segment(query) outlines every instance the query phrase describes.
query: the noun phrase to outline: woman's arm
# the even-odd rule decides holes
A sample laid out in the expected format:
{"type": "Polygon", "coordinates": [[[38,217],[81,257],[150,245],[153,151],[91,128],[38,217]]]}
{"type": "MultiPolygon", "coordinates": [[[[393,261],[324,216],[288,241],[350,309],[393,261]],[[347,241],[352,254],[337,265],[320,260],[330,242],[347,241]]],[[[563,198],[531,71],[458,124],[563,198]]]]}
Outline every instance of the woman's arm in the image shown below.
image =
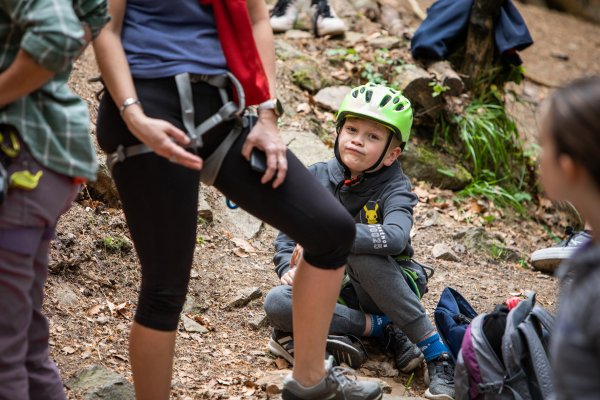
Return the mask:
{"type": "MultiPolygon", "coordinates": [[[[104,28],[93,42],[93,46],[104,83],[117,106],[124,104],[125,100],[130,98],[138,99],[126,56],[121,41],[121,33],[127,0],[109,0],[109,9],[112,19],[104,28]]],[[[184,149],[181,145],[186,145],[190,139],[184,132],[166,121],[147,117],[143,111],[143,105],[136,104],[128,107],[123,111],[122,117],[132,134],[158,154],[172,161],[192,169],[202,169],[202,160],[184,149]]]]}
{"type": "MultiPolygon", "coordinates": [[[[274,189],[284,182],[287,170],[287,158],[286,153],[287,149],[280,136],[277,125],[278,118],[273,110],[260,110],[258,122],[249,135],[242,149],[242,154],[248,159],[253,148],[256,147],[265,151],[267,158],[267,168],[261,180],[263,184],[268,182],[275,177],[272,184],[274,189]]],[[[276,93],[275,84],[275,56],[274,41],[267,8],[264,0],[247,0],[247,5],[253,29],[254,42],[261,44],[256,46],[268,80],[271,97],[275,97],[276,93]]]]}

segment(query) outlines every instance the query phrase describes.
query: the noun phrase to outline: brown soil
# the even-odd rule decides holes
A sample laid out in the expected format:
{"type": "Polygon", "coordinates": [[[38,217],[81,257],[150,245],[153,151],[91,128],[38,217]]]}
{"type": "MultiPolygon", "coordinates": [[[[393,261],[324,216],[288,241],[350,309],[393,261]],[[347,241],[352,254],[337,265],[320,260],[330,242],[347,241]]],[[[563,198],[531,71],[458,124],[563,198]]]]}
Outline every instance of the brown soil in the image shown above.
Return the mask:
{"type": "MultiPolygon", "coordinates": [[[[241,288],[258,287],[264,294],[278,282],[271,261],[274,230],[266,226],[246,245],[222,223],[223,197],[208,187],[205,196],[215,212],[215,221],[200,225],[186,314],[201,321],[210,331],[204,334],[186,332],[181,325],[178,335],[172,399],[221,398],[239,399],[266,398],[266,393],[252,383],[268,372],[287,366],[270,355],[266,349],[270,327],[253,328],[250,322],[262,315],[262,297],[237,310],[225,309],[229,299],[241,288]]],[[[131,379],[127,350],[128,330],[136,304],[139,281],[139,269],[121,210],[90,199],[84,190],[80,199],[62,219],[53,246],[45,309],[50,321],[51,352],[65,380],[85,366],[99,363],[131,379]]],[[[524,259],[535,249],[552,244],[555,236],[560,236],[569,218],[556,212],[545,198],[530,207],[528,217],[518,217],[483,201],[456,201],[453,193],[436,190],[421,182],[414,182],[421,201],[417,208],[413,241],[418,259],[437,268],[424,303],[431,316],[441,290],[447,285],[456,288],[480,311],[487,311],[512,294],[535,289],[540,303],[554,311],[558,286],[554,278],[533,270],[524,262],[509,262],[496,259],[479,252],[466,251],[454,234],[467,228],[482,226],[491,234],[497,234],[524,259]],[[460,253],[461,262],[433,260],[431,249],[437,243],[447,243],[460,253]]],[[[535,121],[532,117],[536,104],[555,86],[589,73],[600,73],[600,27],[569,16],[531,6],[519,5],[537,43],[522,54],[530,79],[516,89],[528,107],[515,107],[515,114],[521,127],[531,135],[535,134],[535,121]]],[[[76,66],[70,86],[90,103],[91,118],[95,119],[97,103],[93,95],[100,85],[87,83],[87,79],[96,75],[93,55],[89,50],[76,66]]],[[[324,39],[308,39],[304,41],[308,51],[325,62],[324,49],[345,46],[343,41],[324,39]]],[[[311,103],[308,94],[296,90],[280,90],[290,110],[297,110],[299,103],[311,103]]],[[[408,377],[384,378],[394,384],[394,394],[402,395],[408,377]]],[[[407,395],[419,396],[426,387],[417,378],[406,391],[407,395]]],[[[283,127],[303,125],[300,115],[284,117],[283,127]]],[[[356,26],[382,29],[359,16],[349,20],[356,26]]],[[[417,21],[407,9],[406,22],[415,28],[417,21]]],[[[331,115],[315,110],[316,118],[330,119],[331,115]]],[[[74,393],[68,393],[71,399],[80,398],[74,393]]],[[[420,1],[424,10],[430,2],[420,1]]],[[[373,375],[373,371],[366,369],[361,373],[373,375]]],[[[282,88],[291,84],[280,82],[282,88]]]]}

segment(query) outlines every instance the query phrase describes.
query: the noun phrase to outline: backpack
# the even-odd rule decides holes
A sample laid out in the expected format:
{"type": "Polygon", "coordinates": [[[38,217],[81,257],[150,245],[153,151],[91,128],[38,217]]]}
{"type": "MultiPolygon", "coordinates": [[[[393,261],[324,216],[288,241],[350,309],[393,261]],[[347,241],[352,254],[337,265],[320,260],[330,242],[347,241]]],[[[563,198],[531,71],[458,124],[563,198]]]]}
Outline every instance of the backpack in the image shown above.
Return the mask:
{"type": "Polygon", "coordinates": [[[434,320],[438,333],[451,352],[452,357],[456,360],[468,325],[477,315],[477,313],[465,298],[459,292],[447,286],[442,292],[440,299],[434,311],[434,320]]]}
{"type": "Polygon", "coordinates": [[[407,283],[416,296],[420,299],[428,292],[428,288],[427,284],[430,277],[433,276],[434,270],[431,266],[422,264],[412,259],[397,258],[396,261],[400,266],[404,277],[407,283]]]}
{"type": "Polygon", "coordinates": [[[497,306],[493,312],[477,315],[466,328],[456,363],[455,380],[456,400],[506,400],[510,399],[527,400],[547,399],[553,395],[552,373],[548,355],[548,346],[554,318],[548,311],[535,304],[535,292],[528,292],[526,298],[509,311],[505,305],[497,306]]]}

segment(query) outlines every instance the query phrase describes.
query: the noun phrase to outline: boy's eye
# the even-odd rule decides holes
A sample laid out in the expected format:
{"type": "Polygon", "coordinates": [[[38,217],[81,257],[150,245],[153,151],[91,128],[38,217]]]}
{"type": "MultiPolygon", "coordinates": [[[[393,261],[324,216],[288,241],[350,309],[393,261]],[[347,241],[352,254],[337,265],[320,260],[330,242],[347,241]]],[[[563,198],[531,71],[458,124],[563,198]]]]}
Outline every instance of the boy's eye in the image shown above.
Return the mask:
{"type": "Polygon", "coordinates": [[[368,139],[375,140],[380,140],[380,139],[379,135],[371,133],[368,137],[370,138],[368,139]]]}

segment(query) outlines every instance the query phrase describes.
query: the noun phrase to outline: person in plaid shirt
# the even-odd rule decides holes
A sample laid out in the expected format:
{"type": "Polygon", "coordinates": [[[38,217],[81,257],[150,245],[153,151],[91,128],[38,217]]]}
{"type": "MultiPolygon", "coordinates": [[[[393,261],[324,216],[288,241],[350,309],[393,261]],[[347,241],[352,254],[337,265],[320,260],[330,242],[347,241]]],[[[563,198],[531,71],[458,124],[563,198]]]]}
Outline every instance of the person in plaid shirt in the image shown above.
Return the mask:
{"type": "Polygon", "coordinates": [[[0,399],[66,399],[58,370],[49,357],[48,324],[42,313],[43,288],[46,278],[50,243],[59,216],[68,208],[75,197],[82,181],[95,179],[97,164],[89,133],[89,122],[86,104],[68,89],[67,80],[74,61],[90,39],[96,36],[109,19],[105,0],[0,0],[0,160],[3,165],[6,192],[1,194],[0,215],[0,399]]]}

